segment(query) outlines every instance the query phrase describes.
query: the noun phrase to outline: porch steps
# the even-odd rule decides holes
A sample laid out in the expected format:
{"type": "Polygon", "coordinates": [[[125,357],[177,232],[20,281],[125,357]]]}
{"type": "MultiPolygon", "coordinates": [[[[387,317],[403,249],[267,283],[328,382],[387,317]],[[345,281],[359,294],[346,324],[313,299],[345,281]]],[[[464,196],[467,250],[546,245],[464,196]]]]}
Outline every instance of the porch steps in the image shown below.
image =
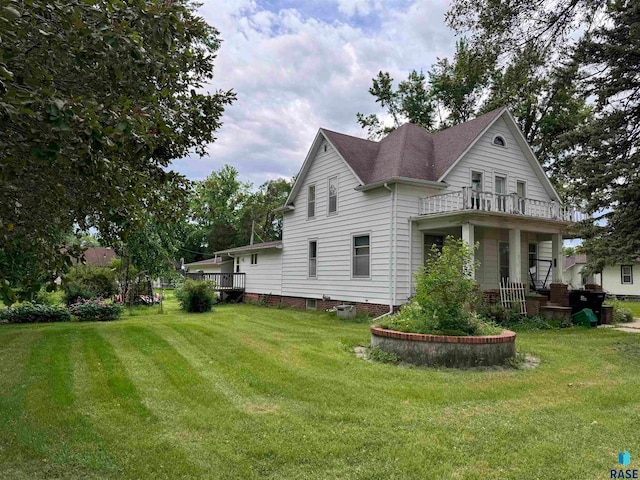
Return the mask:
{"type": "Polygon", "coordinates": [[[562,306],[552,303],[548,303],[545,305],[540,305],[540,315],[548,319],[554,319],[561,320],[565,324],[570,325],[572,316],[572,307],[566,307],[562,306]]]}

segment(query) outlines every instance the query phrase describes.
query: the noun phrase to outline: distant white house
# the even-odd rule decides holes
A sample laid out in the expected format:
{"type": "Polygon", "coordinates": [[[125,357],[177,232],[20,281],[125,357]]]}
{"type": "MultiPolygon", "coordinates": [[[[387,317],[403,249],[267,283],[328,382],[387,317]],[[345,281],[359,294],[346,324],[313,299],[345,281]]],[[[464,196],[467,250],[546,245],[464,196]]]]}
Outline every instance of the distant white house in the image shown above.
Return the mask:
{"type": "Polygon", "coordinates": [[[577,255],[565,256],[564,261],[564,281],[573,289],[582,289],[591,284],[601,285],[601,275],[597,273],[595,274],[587,274],[585,270],[587,262],[587,256],[583,254],[579,254],[577,255]]]}
{"type": "Polygon", "coordinates": [[[636,297],[640,297],[640,277],[636,276],[640,274],[640,259],[633,262],[628,262],[623,264],[609,265],[603,268],[601,275],[601,284],[603,289],[609,293],[621,297],[631,296],[636,297]]]}
{"type": "Polygon", "coordinates": [[[467,122],[433,134],[413,124],[402,125],[379,143],[322,129],[318,131],[285,205],[279,209],[284,216],[282,241],[248,246],[216,253],[234,260],[234,272],[246,273],[246,290],[249,298],[263,295],[287,305],[323,308],[346,300],[374,313],[384,312],[403,304],[414,293],[413,276],[423,264],[433,244],[440,246],[447,235],[480,245],[475,254],[481,265],[475,272],[475,278],[483,290],[498,289],[501,278],[537,285],[563,282],[563,237],[573,237],[573,224],[584,217],[579,211],[563,204],[508,110],[500,108],[467,122]]]}
{"type": "Polygon", "coordinates": [[[573,255],[565,257],[564,261],[565,271],[564,275],[565,281],[573,288],[584,288],[585,285],[592,284],[600,285],[606,293],[620,297],[624,297],[629,296],[640,297],[640,279],[636,277],[640,272],[640,260],[633,262],[629,262],[622,264],[608,265],[603,268],[602,272],[590,275],[586,274],[585,269],[587,262],[587,255],[573,255]]]}

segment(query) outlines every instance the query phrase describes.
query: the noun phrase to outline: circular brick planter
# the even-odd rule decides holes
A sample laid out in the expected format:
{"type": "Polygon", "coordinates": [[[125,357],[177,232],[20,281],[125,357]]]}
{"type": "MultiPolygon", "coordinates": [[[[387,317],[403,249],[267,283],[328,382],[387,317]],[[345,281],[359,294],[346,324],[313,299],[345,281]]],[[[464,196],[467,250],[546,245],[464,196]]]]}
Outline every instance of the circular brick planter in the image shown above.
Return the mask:
{"type": "Polygon", "coordinates": [[[393,353],[400,359],[406,362],[418,365],[457,367],[489,366],[502,364],[508,359],[515,356],[516,350],[515,345],[516,333],[505,329],[500,335],[480,336],[450,336],[407,333],[383,329],[372,325],[371,330],[371,347],[378,347],[385,352],[393,353]]]}

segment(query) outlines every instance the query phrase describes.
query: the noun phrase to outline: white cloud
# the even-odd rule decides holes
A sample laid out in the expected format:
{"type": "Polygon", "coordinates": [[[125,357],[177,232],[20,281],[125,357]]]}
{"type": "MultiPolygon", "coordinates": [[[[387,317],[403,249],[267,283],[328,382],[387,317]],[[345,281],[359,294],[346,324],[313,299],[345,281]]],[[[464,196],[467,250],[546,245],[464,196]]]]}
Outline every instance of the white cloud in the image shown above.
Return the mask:
{"type": "Polygon", "coordinates": [[[443,15],[447,8],[447,2],[435,0],[416,3],[404,8],[393,9],[377,0],[339,0],[330,21],[325,20],[332,12],[323,11],[323,21],[303,9],[264,7],[254,1],[236,0],[220,2],[205,2],[200,13],[220,31],[223,42],[217,58],[212,88],[235,89],[239,99],[225,112],[223,128],[217,133],[218,140],[209,147],[210,157],[202,159],[184,159],[173,163],[177,169],[194,180],[203,178],[226,163],[234,165],[244,179],[258,185],[270,178],[294,175],[299,169],[319,127],[365,136],[356,122],[356,112],[370,113],[377,111],[377,106],[368,91],[372,79],[379,70],[390,71],[396,80],[403,79],[412,68],[428,69],[435,58],[452,54],[455,39],[444,23],[443,15]],[[359,17],[368,15],[366,22],[359,17]]]}

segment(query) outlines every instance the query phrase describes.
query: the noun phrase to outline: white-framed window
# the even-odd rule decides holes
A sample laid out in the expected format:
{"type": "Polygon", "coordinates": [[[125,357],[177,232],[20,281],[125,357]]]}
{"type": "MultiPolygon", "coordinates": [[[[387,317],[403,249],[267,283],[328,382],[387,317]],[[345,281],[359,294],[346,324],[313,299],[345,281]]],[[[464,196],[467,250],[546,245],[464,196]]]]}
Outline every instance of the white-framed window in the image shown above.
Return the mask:
{"type": "Polygon", "coordinates": [[[516,180],[517,208],[518,212],[522,214],[527,213],[525,212],[526,206],[526,202],[527,186],[525,181],[516,180]]]}
{"type": "Polygon", "coordinates": [[[494,190],[496,197],[497,207],[498,211],[506,211],[506,196],[505,198],[506,191],[506,187],[507,181],[505,176],[499,175],[494,175],[494,190]]]}
{"type": "Polygon", "coordinates": [[[495,136],[492,142],[494,146],[495,145],[503,147],[506,147],[506,143],[503,137],[501,136],[495,136]]]}
{"type": "Polygon", "coordinates": [[[471,200],[472,204],[471,207],[476,209],[480,209],[480,192],[482,192],[484,187],[483,182],[483,173],[479,171],[471,171],[471,185],[472,195],[471,200]]]}
{"type": "Polygon", "coordinates": [[[370,234],[358,234],[352,236],[352,276],[355,278],[370,278],[370,234]]]}
{"type": "Polygon", "coordinates": [[[307,217],[310,219],[315,217],[316,194],[316,186],[314,185],[310,185],[307,192],[308,194],[307,198],[308,202],[308,213],[307,217]]]}
{"type": "Polygon", "coordinates": [[[308,248],[309,255],[308,268],[308,276],[311,278],[317,278],[317,252],[318,240],[314,239],[309,241],[308,248]]]}
{"type": "Polygon", "coordinates": [[[621,283],[624,284],[633,284],[633,266],[631,265],[621,265],[621,283]]]}
{"type": "Polygon", "coordinates": [[[333,214],[337,213],[338,205],[338,178],[339,177],[335,176],[328,179],[328,214],[333,214]]]}
{"type": "Polygon", "coordinates": [[[236,257],[235,260],[235,273],[240,273],[240,257],[236,257]]]}
{"type": "Polygon", "coordinates": [[[306,299],[306,309],[309,310],[316,310],[317,308],[317,299],[306,299]]]}
{"type": "Polygon", "coordinates": [[[258,263],[258,254],[256,253],[252,254],[251,255],[251,265],[257,265],[258,263]]]}
{"type": "Polygon", "coordinates": [[[474,192],[479,192],[483,190],[483,176],[482,172],[476,171],[472,171],[471,174],[471,187],[474,192]]]}

